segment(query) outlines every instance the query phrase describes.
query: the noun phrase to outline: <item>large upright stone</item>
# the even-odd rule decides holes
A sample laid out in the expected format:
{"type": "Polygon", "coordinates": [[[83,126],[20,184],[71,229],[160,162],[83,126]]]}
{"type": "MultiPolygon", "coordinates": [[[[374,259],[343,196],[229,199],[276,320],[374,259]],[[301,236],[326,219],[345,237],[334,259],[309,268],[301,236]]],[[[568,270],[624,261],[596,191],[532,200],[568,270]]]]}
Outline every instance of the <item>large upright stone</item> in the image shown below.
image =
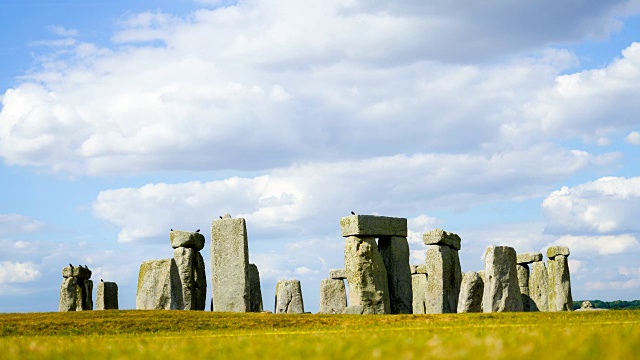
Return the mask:
{"type": "Polygon", "coordinates": [[[105,310],[118,309],[118,288],[116,282],[106,282],[100,281],[97,286],[96,305],[96,310],[105,310]]]}
{"type": "Polygon", "coordinates": [[[530,271],[527,263],[517,263],[516,266],[518,281],[523,307],[523,311],[528,312],[530,307],[529,282],[529,277],[530,271]]]}
{"type": "Polygon", "coordinates": [[[195,287],[194,292],[195,310],[200,310],[204,311],[206,307],[207,288],[206,273],[205,265],[203,257],[200,252],[195,252],[194,277],[194,285],[195,287]]]}
{"type": "Polygon", "coordinates": [[[196,251],[200,251],[204,248],[205,238],[201,233],[197,232],[193,232],[178,230],[171,230],[170,235],[171,246],[175,249],[181,247],[191,248],[196,251]]]}
{"type": "Polygon", "coordinates": [[[484,283],[481,277],[477,272],[471,271],[465,273],[462,280],[459,297],[457,311],[459,313],[478,312],[482,312],[482,300],[484,288],[484,283]]]}
{"type": "Polygon", "coordinates": [[[423,234],[423,243],[426,245],[445,245],[451,247],[456,250],[461,250],[461,239],[457,234],[445,231],[441,229],[434,229],[430,231],[423,234]]]}
{"type": "Polygon", "coordinates": [[[483,299],[483,312],[516,312],[523,311],[522,301],[518,284],[516,265],[516,252],[512,247],[504,246],[489,246],[485,253],[485,275],[483,299]]]}
{"type": "Polygon", "coordinates": [[[390,236],[407,237],[407,219],[403,218],[369,215],[353,215],[341,218],[340,222],[342,235],[343,237],[356,236],[366,237],[371,236],[375,237],[386,236],[390,236]]]}
{"type": "Polygon", "coordinates": [[[458,251],[451,247],[444,245],[427,245],[426,257],[427,275],[427,313],[431,314],[448,313],[456,313],[462,277],[458,251]]]}
{"type": "Polygon", "coordinates": [[[427,314],[427,279],[428,275],[425,273],[420,273],[416,272],[415,274],[412,274],[412,293],[413,297],[412,302],[412,306],[413,314],[427,314]]]}
{"type": "Polygon", "coordinates": [[[195,297],[195,281],[194,274],[195,256],[196,252],[193,248],[180,247],[174,248],[174,258],[179,274],[181,282],[184,310],[196,310],[195,297]]]}
{"type": "Polygon", "coordinates": [[[545,312],[549,310],[548,301],[548,273],[544,262],[540,261],[531,264],[531,267],[529,279],[529,296],[530,298],[529,311],[543,311],[545,312]]]}
{"type": "Polygon", "coordinates": [[[136,308],[140,310],[182,310],[184,306],[181,281],[178,269],[174,259],[163,259],[161,260],[154,260],[144,261],[141,265],[139,273],[136,301],[136,308]]]}
{"type": "Polygon", "coordinates": [[[364,314],[390,314],[390,304],[388,282],[387,274],[384,262],[380,254],[374,237],[367,237],[349,236],[346,239],[344,254],[345,271],[346,270],[349,289],[349,296],[350,306],[361,306],[364,314]]]}
{"type": "Polygon", "coordinates": [[[409,246],[406,237],[389,237],[385,236],[378,239],[378,248],[383,260],[387,274],[390,303],[390,309],[392,314],[410,314],[414,311],[412,304],[413,300],[411,270],[409,262],[409,246]]]}
{"type": "Polygon", "coordinates": [[[64,312],[75,311],[77,302],[76,293],[77,279],[74,277],[65,277],[61,285],[59,303],[59,311],[64,312]]]}
{"type": "Polygon", "coordinates": [[[225,218],[212,221],[211,252],[213,301],[214,311],[227,312],[249,312],[251,308],[251,303],[249,273],[249,257],[247,233],[245,219],[241,218],[233,219],[225,215],[225,218]]]}
{"type": "Polygon", "coordinates": [[[274,312],[278,314],[300,314],[304,313],[304,308],[300,282],[299,280],[279,280],[276,286],[276,303],[274,312]]]}
{"type": "Polygon", "coordinates": [[[347,304],[346,290],[344,280],[330,278],[332,279],[322,279],[320,287],[320,299],[319,314],[342,314],[346,308],[347,304]]]}
{"type": "Polygon", "coordinates": [[[92,296],[93,290],[93,282],[92,280],[76,278],[77,279],[76,292],[77,303],[76,306],[76,311],[82,311],[93,310],[93,300],[92,296]]]}
{"type": "Polygon", "coordinates": [[[260,278],[258,269],[255,264],[249,264],[250,293],[251,297],[251,312],[263,312],[263,303],[261,289],[260,278]]]}
{"type": "Polygon", "coordinates": [[[549,258],[548,264],[549,284],[549,311],[573,311],[573,303],[571,291],[570,277],[568,263],[568,257],[569,251],[568,247],[558,246],[548,248],[547,255],[549,258]]]}

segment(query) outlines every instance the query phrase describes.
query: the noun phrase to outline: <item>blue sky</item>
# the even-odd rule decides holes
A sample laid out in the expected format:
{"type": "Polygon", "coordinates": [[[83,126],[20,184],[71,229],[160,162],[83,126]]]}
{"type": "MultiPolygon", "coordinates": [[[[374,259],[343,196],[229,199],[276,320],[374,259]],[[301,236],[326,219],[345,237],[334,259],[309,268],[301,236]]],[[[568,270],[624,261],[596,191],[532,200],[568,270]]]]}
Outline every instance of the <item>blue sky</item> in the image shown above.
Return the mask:
{"type": "MultiPolygon", "coordinates": [[[[213,219],[226,212],[247,218],[251,261],[261,270],[264,306],[270,308],[277,279],[300,278],[307,311],[317,311],[320,280],[343,263],[343,244],[338,219],[352,211],[408,218],[413,265],[425,261],[420,234],[438,226],[462,236],[462,271],[481,270],[483,250],[490,245],[511,245],[519,252],[540,251],[552,244],[569,245],[574,299],[640,299],[639,235],[640,183],[637,164],[640,159],[640,37],[640,2],[634,0],[555,2],[448,2],[330,0],[321,2],[180,0],[176,1],[28,1],[0,3],[0,104],[0,285],[0,312],[56,311],[62,267],[69,263],[90,265],[94,277],[119,283],[121,308],[134,308],[138,267],[143,260],[171,257],[168,229],[208,229],[213,219]]],[[[208,246],[202,251],[208,264],[208,246]]]]}

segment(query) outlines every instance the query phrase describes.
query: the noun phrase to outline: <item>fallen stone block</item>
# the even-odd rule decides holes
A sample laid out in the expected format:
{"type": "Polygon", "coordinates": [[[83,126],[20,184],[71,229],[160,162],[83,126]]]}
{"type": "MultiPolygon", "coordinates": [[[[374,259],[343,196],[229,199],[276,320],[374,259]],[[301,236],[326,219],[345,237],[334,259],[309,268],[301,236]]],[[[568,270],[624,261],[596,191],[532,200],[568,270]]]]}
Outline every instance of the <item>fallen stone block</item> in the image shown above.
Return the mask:
{"type": "Polygon", "coordinates": [[[441,229],[434,229],[430,231],[423,234],[423,241],[425,245],[445,245],[453,248],[457,250],[461,250],[461,240],[459,236],[455,233],[447,232],[441,229]]]}
{"type": "Polygon", "coordinates": [[[479,312],[483,312],[482,302],[484,287],[484,283],[481,277],[477,272],[469,271],[463,275],[461,284],[457,310],[458,313],[479,312]]]}
{"type": "Polygon", "coordinates": [[[518,312],[523,311],[522,300],[518,283],[516,264],[516,252],[512,247],[504,246],[489,246],[485,253],[485,275],[483,301],[483,310],[485,313],[492,312],[518,312]]]}
{"type": "Polygon", "coordinates": [[[276,301],[274,314],[300,314],[304,313],[304,308],[300,282],[299,280],[279,280],[276,286],[276,301]]]}
{"type": "Polygon", "coordinates": [[[255,264],[249,264],[250,295],[251,297],[250,312],[263,312],[263,305],[261,289],[260,278],[258,269],[255,264]]]}
{"type": "Polygon", "coordinates": [[[97,286],[96,305],[96,310],[107,310],[118,309],[118,288],[116,282],[108,282],[100,281],[97,286]]]}
{"type": "Polygon", "coordinates": [[[320,299],[319,314],[341,314],[347,306],[346,288],[343,279],[322,279],[320,287],[320,299]]]}
{"type": "Polygon", "coordinates": [[[392,314],[409,314],[413,313],[412,300],[413,302],[411,271],[409,261],[409,246],[406,237],[385,237],[379,237],[378,244],[378,248],[384,263],[386,269],[390,303],[390,310],[392,314]]]}
{"type": "Polygon", "coordinates": [[[427,277],[427,313],[431,314],[448,313],[456,313],[462,277],[458,251],[451,247],[444,245],[427,245],[426,257],[427,277]]]}
{"type": "Polygon", "coordinates": [[[517,254],[517,256],[516,260],[517,264],[530,264],[530,263],[542,261],[543,257],[542,253],[538,252],[529,252],[525,253],[517,254]]]}
{"type": "Polygon", "coordinates": [[[365,237],[372,236],[376,237],[385,236],[392,236],[407,237],[407,219],[403,218],[369,215],[353,215],[351,216],[343,217],[340,221],[342,236],[344,237],[355,236],[365,237]]]}
{"type": "Polygon", "coordinates": [[[365,314],[390,314],[390,302],[387,273],[384,262],[380,253],[374,237],[364,237],[350,236],[346,238],[344,254],[344,260],[349,290],[349,300],[351,305],[357,305],[362,306],[365,314]]]}
{"type": "Polygon", "coordinates": [[[170,233],[170,240],[172,248],[176,249],[177,248],[182,247],[194,249],[195,251],[199,251],[203,249],[205,242],[205,236],[198,232],[194,232],[178,230],[172,230],[170,233]]]}
{"type": "Polygon", "coordinates": [[[339,269],[331,269],[329,272],[329,278],[334,279],[338,279],[343,280],[347,278],[346,270],[343,268],[339,269]]]}
{"type": "Polygon", "coordinates": [[[174,259],[163,259],[161,260],[154,260],[144,261],[141,265],[139,273],[136,300],[136,308],[140,310],[182,310],[184,307],[182,285],[178,269],[174,259]]]}
{"type": "Polygon", "coordinates": [[[423,273],[417,273],[412,275],[412,293],[413,297],[412,302],[412,314],[427,314],[427,279],[428,275],[423,273]]]}

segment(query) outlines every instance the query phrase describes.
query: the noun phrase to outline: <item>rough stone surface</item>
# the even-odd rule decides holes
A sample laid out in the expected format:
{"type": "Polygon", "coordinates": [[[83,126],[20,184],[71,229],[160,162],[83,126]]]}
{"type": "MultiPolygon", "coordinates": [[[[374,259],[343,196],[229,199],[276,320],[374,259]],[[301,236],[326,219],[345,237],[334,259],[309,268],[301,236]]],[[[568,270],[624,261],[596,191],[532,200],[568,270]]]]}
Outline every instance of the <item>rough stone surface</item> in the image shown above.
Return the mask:
{"type": "Polygon", "coordinates": [[[339,279],[343,280],[347,278],[346,270],[343,268],[341,269],[331,269],[329,272],[329,278],[334,279],[339,279]]]}
{"type": "Polygon", "coordinates": [[[547,258],[551,259],[559,255],[567,256],[567,258],[570,254],[569,248],[565,246],[550,246],[547,250],[547,258]]]}
{"type": "Polygon", "coordinates": [[[583,309],[589,309],[593,308],[593,306],[591,302],[589,301],[583,301],[580,308],[583,309]]]}
{"type": "Polygon", "coordinates": [[[196,251],[192,248],[180,247],[174,248],[174,258],[179,274],[181,282],[184,310],[195,310],[195,282],[194,275],[195,255],[196,251]]]}
{"type": "Polygon", "coordinates": [[[461,240],[459,236],[455,233],[447,232],[441,229],[434,229],[430,231],[423,234],[423,241],[425,245],[444,245],[449,246],[457,250],[461,250],[461,240]]]}
{"type": "Polygon", "coordinates": [[[343,314],[360,315],[364,314],[365,313],[365,309],[363,306],[359,305],[351,305],[344,309],[343,314]]]}
{"type": "Polygon", "coordinates": [[[426,314],[427,308],[427,274],[420,273],[412,274],[412,291],[413,297],[412,304],[413,314],[426,314]]]}
{"type": "Polygon", "coordinates": [[[276,300],[274,313],[279,314],[300,314],[304,313],[304,308],[300,282],[299,280],[279,280],[276,286],[276,300]]]}
{"type": "Polygon", "coordinates": [[[525,253],[517,254],[516,260],[517,264],[528,264],[530,263],[542,261],[543,257],[542,253],[538,252],[529,252],[525,253]]]}
{"type": "Polygon", "coordinates": [[[96,305],[96,310],[105,310],[118,309],[118,288],[116,282],[106,282],[100,281],[97,286],[96,305]]]}
{"type": "Polygon", "coordinates": [[[523,305],[523,311],[528,312],[529,310],[531,300],[529,294],[529,278],[530,272],[527,263],[517,263],[516,266],[518,280],[518,284],[520,291],[522,301],[523,305]]]}
{"type": "Polygon", "coordinates": [[[174,230],[170,232],[170,238],[171,246],[175,249],[181,247],[191,248],[197,251],[201,251],[204,247],[205,241],[205,237],[201,233],[178,230],[174,230]]]}
{"type": "Polygon", "coordinates": [[[529,307],[529,311],[548,311],[548,274],[546,266],[544,262],[533,262],[531,266],[529,278],[529,294],[530,300],[529,307]]]}
{"type": "Polygon", "coordinates": [[[212,221],[211,252],[212,284],[214,311],[229,312],[249,312],[251,308],[250,284],[249,277],[248,242],[245,218],[224,218],[212,221]]]}
{"type": "Polygon", "coordinates": [[[349,297],[350,305],[358,305],[363,307],[363,313],[368,314],[390,314],[390,303],[387,274],[383,260],[380,254],[374,237],[363,237],[351,236],[346,238],[344,254],[344,260],[349,290],[349,297]]]}
{"type": "Polygon", "coordinates": [[[483,299],[483,312],[516,312],[523,311],[522,300],[519,287],[516,266],[516,252],[512,247],[504,246],[490,246],[485,253],[485,277],[483,299]]]}
{"type": "Polygon", "coordinates": [[[204,311],[206,307],[207,287],[206,274],[205,263],[203,257],[200,252],[195,252],[194,277],[195,288],[194,291],[195,310],[200,310],[204,311]]]}
{"type": "Polygon", "coordinates": [[[62,282],[60,291],[59,306],[59,311],[61,312],[76,311],[76,293],[77,279],[74,277],[65,277],[62,282]]]}
{"type": "Polygon", "coordinates": [[[392,314],[411,314],[413,310],[412,304],[413,298],[411,272],[409,261],[409,245],[406,237],[381,237],[378,241],[378,248],[383,260],[387,274],[390,304],[390,310],[392,314]]]}
{"type": "Polygon", "coordinates": [[[477,272],[471,271],[465,273],[462,280],[459,297],[457,311],[458,313],[477,312],[482,312],[482,302],[484,287],[484,283],[481,277],[477,272]]]}
{"type": "Polygon", "coordinates": [[[78,311],[93,310],[93,296],[92,298],[93,290],[93,280],[78,280],[77,293],[78,299],[81,299],[81,301],[77,301],[77,306],[76,310],[78,311]]]}
{"type": "Polygon", "coordinates": [[[152,260],[146,261],[141,264],[138,281],[136,300],[136,308],[140,310],[179,310],[184,309],[182,287],[179,272],[176,263],[174,259],[164,259],[160,260],[152,260]]]}
{"type": "Polygon", "coordinates": [[[62,273],[63,277],[65,278],[72,277],[76,277],[76,278],[85,280],[86,279],[90,279],[92,274],[91,269],[90,271],[88,268],[77,266],[72,267],[68,266],[63,268],[62,273]]]}
{"type": "Polygon", "coordinates": [[[403,218],[369,215],[353,215],[341,218],[340,222],[342,235],[343,237],[356,236],[364,237],[371,236],[377,237],[382,236],[392,236],[407,237],[407,219],[403,218]]]}
{"type": "Polygon", "coordinates": [[[451,247],[443,245],[427,245],[426,257],[427,275],[427,313],[431,314],[444,313],[456,313],[457,307],[462,276],[459,258],[458,251],[451,247]]]}
{"type": "Polygon", "coordinates": [[[343,279],[322,279],[320,287],[320,299],[319,314],[341,314],[346,309],[347,305],[346,288],[343,279]]]}
{"type": "Polygon", "coordinates": [[[561,255],[557,255],[554,257],[549,259],[548,264],[548,282],[549,288],[548,292],[549,296],[549,311],[573,311],[573,303],[571,291],[570,277],[568,265],[568,260],[567,256],[561,255]]]}
{"type": "Polygon", "coordinates": [[[427,274],[427,268],[426,264],[421,264],[419,265],[411,265],[410,267],[412,276],[414,274],[427,274]]]}
{"type": "Polygon", "coordinates": [[[260,278],[258,269],[255,264],[249,264],[250,295],[251,296],[250,309],[251,312],[263,312],[263,303],[261,289],[260,278]]]}

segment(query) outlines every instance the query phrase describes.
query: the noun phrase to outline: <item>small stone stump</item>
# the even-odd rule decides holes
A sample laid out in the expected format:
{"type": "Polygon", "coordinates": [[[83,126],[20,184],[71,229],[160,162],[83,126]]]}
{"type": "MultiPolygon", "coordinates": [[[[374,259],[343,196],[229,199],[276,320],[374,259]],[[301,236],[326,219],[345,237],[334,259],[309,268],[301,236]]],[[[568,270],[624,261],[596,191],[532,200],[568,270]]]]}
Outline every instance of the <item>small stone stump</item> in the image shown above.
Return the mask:
{"type": "Polygon", "coordinates": [[[446,313],[456,313],[457,309],[462,275],[458,253],[461,247],[461,238],[456,234],[439,229],[435,229],[423,234],[423,241],[427,248],[426,254],[427,278],[427,313],[431,314],[446,313]]]}
{"type": "Polygon", "coordinates": [[[479,312],[483,312],[482,302],[484,287],[484,281],[478,272],[470,271],[463,275],[462,284],[461,282],[460,292],[457,310],[458,313],[479,312]]]}
{"type": "Polygon", "coordinates": [[[107,310],[118,309],[118,285],[114,282],[105,282],[101,280],[98,284],[97,288],[96,305],[96,310],[107,310]]]}
{"type": "Polygon", "coordinates": [[[304,313],[304,308],[300,282],[301,281],[293,279],[295,280],[279,280],[276,286],[276,297],[274,313],[279,314],[300,314],[304,313]]]}
{"type": "Polygon", "coordinates": [[[516,252],[512,247],[504,246],[489,246],[485,253],[485,273],[483,299],[483,312],[518,312],[523,311],[522,300],[519,287],[516,266],[516,252]]]}
{"type": "Polygon", "coordinates": [[[570,274],[568,264],[569,248],[564,246],[552,246],[547,249],[548,265],[548,274],[549,288],[548,292],[549,296],[549,311],[573,311],[573,303],[571,291],[570,274]]]}

